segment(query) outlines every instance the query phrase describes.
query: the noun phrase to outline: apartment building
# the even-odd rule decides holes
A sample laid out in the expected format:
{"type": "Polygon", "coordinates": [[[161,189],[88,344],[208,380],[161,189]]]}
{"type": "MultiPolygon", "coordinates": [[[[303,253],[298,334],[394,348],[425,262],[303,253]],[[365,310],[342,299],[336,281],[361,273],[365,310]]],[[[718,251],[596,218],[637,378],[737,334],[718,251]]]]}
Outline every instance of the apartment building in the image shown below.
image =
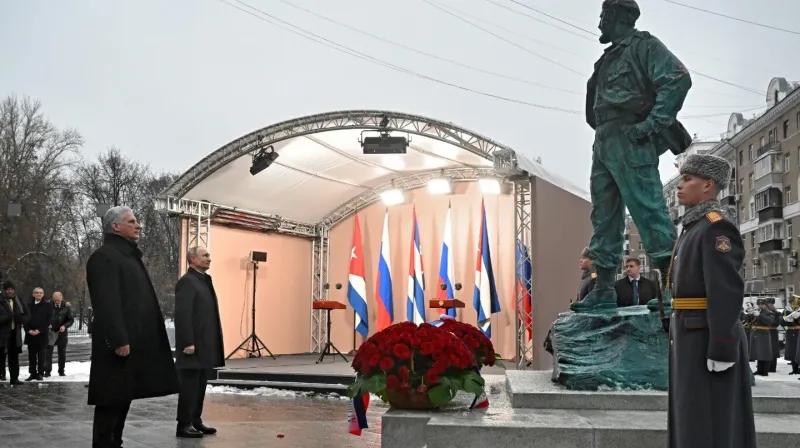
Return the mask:
{"type": "MultiPolygon", "coordinates": [[[[740,113],[731,114],[726,131],[719,142],[695,142],[686,153],[705,153],[727,158],[733,167],[730,185],[718,196],[724,206],[734,206],[746,249],[746,256],[742,271],[747,293],[783,298],[800,291],[800,267],[797,262],[800,249],[800,82],[790,82],[783,78],[773,78],[768,85],[766,101],[767,109],[760,115],[747,119],[740,113]]],[[[665,184],[664,193],[671,216],[676,220],[685,212],[677,202],[676,188],[679,180],[677,176],[665,184]]],[[[679,165],[685,157],[677,157],[676,161],[679,165]]]]}

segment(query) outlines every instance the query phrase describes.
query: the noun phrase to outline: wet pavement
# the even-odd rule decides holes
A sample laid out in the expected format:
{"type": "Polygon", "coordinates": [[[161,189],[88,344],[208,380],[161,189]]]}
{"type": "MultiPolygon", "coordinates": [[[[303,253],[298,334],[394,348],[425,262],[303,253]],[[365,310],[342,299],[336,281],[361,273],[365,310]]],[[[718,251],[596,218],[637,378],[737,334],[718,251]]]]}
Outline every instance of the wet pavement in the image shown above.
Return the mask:
{"type": "MultiPolygon", "coordinates": [[[[217,447],[304,447],[308,448],[380,447],[379,420],[386,408],[383,403],[372,401],[368,411],[369,428],[359,438],[347,432],[347,416],[348,402],[338,397],[304,397],[276,391],[274,396],[207,393],[204,414],[205,424],[218,428],[219,434],[194,440],[174,438],[177,396],[135,401],[129,414],[124,435],[124,448],[217,447]]],[[[0,385],[0,447],[50,448],[54,446],[91,447],[93,407],[86,405],[86,389],[83,383],[35,383],[12,387],[6,382],[0,385]]]]}

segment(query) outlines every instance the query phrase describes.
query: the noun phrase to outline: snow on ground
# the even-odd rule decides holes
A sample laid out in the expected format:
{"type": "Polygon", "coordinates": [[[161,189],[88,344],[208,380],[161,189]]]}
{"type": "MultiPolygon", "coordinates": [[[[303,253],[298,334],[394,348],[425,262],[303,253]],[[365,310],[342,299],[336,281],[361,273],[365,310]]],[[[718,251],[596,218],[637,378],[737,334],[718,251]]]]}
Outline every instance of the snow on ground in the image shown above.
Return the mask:
{"type": "MultiPolygon", "coordinates": [[[[765,377],[761,376],[756,376],[756,381],[782,382],[797,381],[800,379],[800,375],[788,375],[792,371],[791,367],[784,358],[779,358],[777,362],[776,373],[769,373],[769,376],[765,377]]],[[[756,368],[756,362],[750,362],[751,370],[755,372],[756,368]]]]}
{"type": "Polygon", "coordinates": [[[322,398],[332,400],[350,400],[346,397],[335,393],[325,394],[320,394],[308,392],[283,390],[261,387],[253,389],[244,389],[228,386],[208,386],[206,392],[209,394],[221,394],[228,395],[251,396],[276,397],[281,398],[307,398],[311,397],[318,398],[322,398]]]}

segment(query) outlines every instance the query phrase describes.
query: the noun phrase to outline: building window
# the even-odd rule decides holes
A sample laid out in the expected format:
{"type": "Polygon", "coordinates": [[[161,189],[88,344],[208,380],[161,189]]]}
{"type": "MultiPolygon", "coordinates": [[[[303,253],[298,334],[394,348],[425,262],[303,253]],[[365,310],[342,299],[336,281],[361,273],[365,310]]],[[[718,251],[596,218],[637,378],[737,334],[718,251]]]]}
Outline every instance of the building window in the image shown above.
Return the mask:
{"type": "Polygon", "coordinates": [[[787,273],[790,273],[794,271],[794,264],[797,262],[792,258],[787,258],[787,273]]]}
{"type": "Polygon", "coordinates": [[[743,204],[740,208],[739,213],[739,219],[740,223],[746,222],[747,218],[745,214],[745,208],[743,204]]]}
{"type": "Polygon", "coordinates": [[[778,240],[782,239],[782,223],[777,223],[773,222],[759,226],[758,230],[758,234],[759,238],[757,242],[762,243],[773,240],[778,240]]]}
{"type": "Polygon", "coordinates": [[[772,273],[774,274],[778,274],[782,273],[782,266],[781,259],[777,258],[773,260],[773,264],[772,273]]]}
{"type": "MultiPolygon", "coordinates": [[[[738,186],[739,188],[737,192],[738,193],[740,194],[744,192],[744,188],[743,187],[744,183],[744,179],[740,177],[738,186]]],[[[798,148],[799,153],[800,152],[800,148],[798,148]]]]}
{"type": "Polygon", "coordinates": [[[643,243],[640,241],[638,244],[638,250],[641,250],[639,251],[643,250],[643,243]]]}
{"type": "Polygon", "coordinates": [[[752,271],[751,276],[752,278],[756,278],[757,276],[757,265],[754,263],[752,267],[752,271]]]}
{"type": "Polygon", "coordinates": [[[786,222],[786,233],[787,239],[791,239],[793,236],[793,227],[791,219],[787,219],[786,222]]]}
{"type": "Polygon", "coordinates": [[[749,205],[749,219],[754,219],[756,216],[755,207],[755,203],[754,199],[751,199],[749,205]]]}
{"type": "Polygon", "coordinates": [[[783,123],[783,139],[786,139],[788,136],[789,125],[789,121],[787,120],[786,119],[783,123]]]}
{"type": "Polygon", "coordinates": [[[792,203],[791,197],[791,185],[786,185],[784,188],[784,196],[785,205],[792,203]]]}
{"type": "MultiPolygon", "coordinates": [[[[747,160],[752,161],[753,159],[753,144],[750,144],[749,147],[749,159],[747,160]]],[[[798,118],[799,122],[800,124],[800,113],[798,118]]]]}
{"type": "Polygon", "coordinates": [[[752,173],[750,173],[748,178],[749,186],[749,190],[753,190],[754,188],[754,174],[752,173]]]}
{"type": "Polygon", "coordinates": [[[784,173],[788,173],[790,170],[790,152],[789,154],[788,152],[784,154],[784,162],[783,160],[784,173]]]}
{"type": "Polygon", "coordinates": [[[743,150],[740,150],[739,153],[739,166],[742,166],[743,164],[743,150]]]}
{"type": "Polygon", "coordinates": [[[759,139],[759,147],[761,148],[765,147],[765,140],[764,136],[761,136],[759,139]]]}
{"type": "Polygon", "coordinates": [[[762,276],[764,277],[768,276],[769,273],[768,268],[768,264],[767,262],[763,262],[762,265],[762,276]]]}
{"type": "Polygon", "coordinates": [[[757,245],[757,235],[755,231],[751,233],[751,247],[752,249],[756,249],[757,245]]]}

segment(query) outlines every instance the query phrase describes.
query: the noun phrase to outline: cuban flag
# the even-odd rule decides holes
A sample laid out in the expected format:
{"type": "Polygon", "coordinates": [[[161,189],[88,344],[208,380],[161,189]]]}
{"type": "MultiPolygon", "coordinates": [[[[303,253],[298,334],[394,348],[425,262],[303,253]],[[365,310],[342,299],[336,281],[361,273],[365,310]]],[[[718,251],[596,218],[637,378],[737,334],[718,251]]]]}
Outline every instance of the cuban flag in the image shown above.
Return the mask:
{"type": "Polygon", "coordinates": [[[388,208],[385,213],[377,272],[376,290],[375,297],[377,313],[377,326],[376,331],[380,331],[392,325],[394,317],[393,310],[392,281],[389,265],[390,259],[391,261],[388,224],[388,208]]]}
{"type": "MultiPolygon", "coordinates": [[[[437,299],[455,299],[453,285],[454,273],[454,269],[451,221],[451,209],[449,204],[446,217],[441,256],[439,272],[439,285],[446,284],[446,289],[437,288],[437,299]]],[[[456,308],[448,309],[439,309],[439,313],[446,313],[452,317],[456,317],[456,308]]]]}
{"type": "Polygon", "coordinates": [[[367,337],[369,332],[368,323],[368,309],[366,299],[365,268],[363,253],[360,223],[357,214],[355,219],[353,239],[350,262],[348,288],[347,295],[348,301],[355,312],[355,330],[359,332],[363,337],[367,337]]]}
{"type": "Polygon", "coordinates": [[[491,314],[497,313],[501,311],[492,267],[486,219],[485,204],[482,199],[480,236],[475,275],[475,281],[473,303],[478,315],[478,326],[488,338],[491,338],[491,314]]]}
{"type": "Polygon", "coordinates": [[[410,261],[407,296],[407,320],[418,325],[425,322],[424,292],[425,288],[424,271],[421,252],[420,240],[415,208],[412,212],[413,219],[412,238],[410,250],[410,261]]]}
{"type": "Polygon", "coordinates": [[[518,240],[516,254],[517,252],[517,295],[515,298],[515,304],[517,300],[522,299],[524,306],[525,316],[521,318],[524,319],[524,323],[528,336],[528,340],[532,339],[532,300],[531,296],[532,274],[532,269],[527,247],[523,242],[518,240]]]}
{"type": "Polygon", "coordinates": [[[370,399],[369,392],[362,395],[357,397],[356,397],[351,401],[348,412],[349,433],[358,436],[362,435],[362,430],[368,427],[366,415],[370,399]]]}

